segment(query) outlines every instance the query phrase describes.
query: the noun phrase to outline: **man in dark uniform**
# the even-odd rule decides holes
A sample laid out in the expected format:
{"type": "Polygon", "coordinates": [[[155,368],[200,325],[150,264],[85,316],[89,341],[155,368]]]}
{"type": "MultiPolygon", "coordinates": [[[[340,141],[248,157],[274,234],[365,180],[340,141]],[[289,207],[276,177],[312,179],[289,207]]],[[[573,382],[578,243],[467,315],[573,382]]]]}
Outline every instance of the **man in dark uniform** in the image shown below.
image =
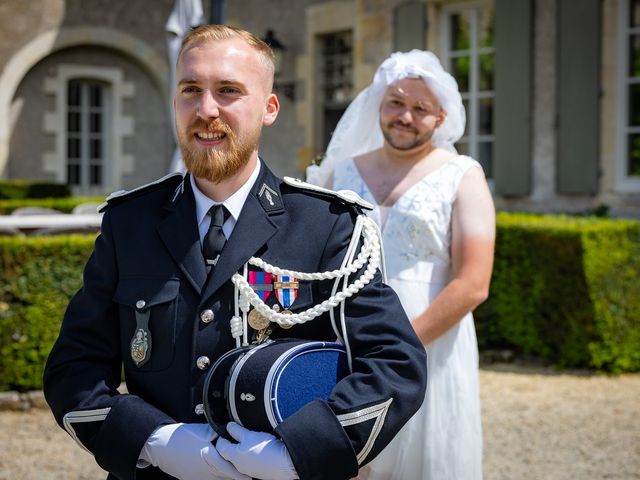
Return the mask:
{"type": "MultiPolygon", "coordinates": [[[[250,431],[233,422],[226,427],[238,444],[217,437],[203,416],[203,381],[213,362],[236,345],[229,328],[238,306],[232,278],[253,256],[283,268],[301,272],[324,272],[340,269],[349,247],[360,205],[348,196],[313,190],[300,182],[284,182],[272,174],[256,153],[262,126],[274,123],[280,106],[272,90],[274,62],[270,48],[248,32],[220,25],[197,28],[185,38],[177,65],[176,126],[188,175],[175,174],[135,190],[111,195],[106,204],[101,233],[84,271],[84,285],[69,304],[58,339],[48,359],[44,377],[45,396],[59,424],[110,473],[109,479],[181,478],[344,479],[352,477],[388,443],[420,405],[426,384],[425,353],[392,290],[382,283],[380,272],[345,303],[346,329],[341,335],[348,337],[353,371],[337,384],[327,400],[313,400],[279,424],[275,435],[250,431]],[[118,392],[123,363],[127,393],[118,392]]],[[[336,337],[327,312],[312,320],[285,330],[275,323],[269,329],[272,338],[285,337],[333,341],[336,337]]],[[[299,281],[293,303],[279,306],[298,313],[332,296],[332,280],[299,281]]]]}

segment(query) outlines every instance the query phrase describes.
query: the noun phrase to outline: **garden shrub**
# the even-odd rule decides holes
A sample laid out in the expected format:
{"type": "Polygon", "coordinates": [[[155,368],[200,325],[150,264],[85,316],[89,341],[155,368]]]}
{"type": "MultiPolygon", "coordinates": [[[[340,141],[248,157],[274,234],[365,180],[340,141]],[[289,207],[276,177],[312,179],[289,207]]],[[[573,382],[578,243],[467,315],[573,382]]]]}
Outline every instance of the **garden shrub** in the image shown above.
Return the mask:
{"type": "Polygon", "coordinates": [[[69,213],[77,206],[84,203],[97,203],[99,204],[104,202],[104,197],[66,197],[62,198],[44,198],[36,199],[32,198],[26,199],[0,199],[0,215],[7,215],[18,208],[25,207],[43,207],[55,209],[63,213],[69,213]]]}
{"type": "Polygon", "coordinates": [[[30,198],[67,197],[71,196],[71,191],[68,185],[54,182],[19,180],[4,180],[0,182],[0,199],[21,199],[30,198]]]}
{"type": "Polygon", "coordinates": [[[44,364],[59,330],[61,320],[68,301],[82,284],[82,269],[92,249],[95,235],[67,235],[63,236],[18,238],[14,237],[0,237],[0,269],[2,273],[0,287],[0,391],[9,390],[23,391],[41,388],[44,364]]]}
{"type": "Polygon", "coordinates": [[[480,348],[512,348],[519,352],[545,358],[562,367],[591,367],[615,372],[640,371],[640,222],[629,220],[614,220],[602,218],[500,213],[498,217],[495,261],[489,299],[475,311],[480,348]]]}
{"type": "MultiPolygon", "coordinates": [[[[499,213],[498,217],[495,262],[489,299],[476,310],[475,317],[480,349],[506,348],[547,359],[560,367],[585,367],[614,372],[640,371],[640,222],[628,220],[499,213]]],[[[68,301],[81,285],[82,269],[92,250],[96,235],[68,235],[47,237],[0,237],[0,391],[13,390],[25,391],[40,388],[44,364],[56,337],[68,301]]]]}

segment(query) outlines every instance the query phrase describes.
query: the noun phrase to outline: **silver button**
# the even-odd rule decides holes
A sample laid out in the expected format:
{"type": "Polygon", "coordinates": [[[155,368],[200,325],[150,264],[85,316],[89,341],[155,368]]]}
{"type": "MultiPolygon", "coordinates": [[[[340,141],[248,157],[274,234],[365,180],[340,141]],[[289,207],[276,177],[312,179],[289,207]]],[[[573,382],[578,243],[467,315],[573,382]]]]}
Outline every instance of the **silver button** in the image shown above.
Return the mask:
{"type": "Polygon", "coordinates": [[[205,356],[201,356],[196,360],[196,364],[197,366],[200,370],[204,370],[207,369],[210,364],[210,360],[209,357],[205,356]]]}
{"type": "Polygon", "coordinates": [[[145,301],[141,299],[136,302],[136,307],[137,309],[141,309],[145,307],[146,303],[145,301]]]}
{"type": "Polygon", "coordinates": [[[195,407],[194,411],[196,415],[203,415],[204,413],[204,408],[203,404],[197,404],[195,407]]]}
{"type": "Polygon", "coordinates": [[[203,323],[210,323],[214,318],[214,313],[211,309],[207,309],[203,311],[202,311],[200,315],[200,318],[203,323]]]}

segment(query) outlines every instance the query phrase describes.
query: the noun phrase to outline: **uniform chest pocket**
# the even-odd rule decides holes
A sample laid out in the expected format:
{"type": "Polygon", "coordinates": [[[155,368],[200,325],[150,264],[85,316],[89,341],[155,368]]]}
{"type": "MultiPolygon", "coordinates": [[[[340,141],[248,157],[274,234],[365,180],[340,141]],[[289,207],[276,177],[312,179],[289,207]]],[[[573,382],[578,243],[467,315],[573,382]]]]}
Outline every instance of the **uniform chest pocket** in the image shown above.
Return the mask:
{"type": "Polygon", "coordinates": [[[120,329],[121,345],[125,367],[140,370],[154,371],[166,368],[172,363],[174,355],[178,309],[178,297],[180,283],[178,279],[137,277],[121,279],[117,287],[113,300],[120,305],[120,329]]]}

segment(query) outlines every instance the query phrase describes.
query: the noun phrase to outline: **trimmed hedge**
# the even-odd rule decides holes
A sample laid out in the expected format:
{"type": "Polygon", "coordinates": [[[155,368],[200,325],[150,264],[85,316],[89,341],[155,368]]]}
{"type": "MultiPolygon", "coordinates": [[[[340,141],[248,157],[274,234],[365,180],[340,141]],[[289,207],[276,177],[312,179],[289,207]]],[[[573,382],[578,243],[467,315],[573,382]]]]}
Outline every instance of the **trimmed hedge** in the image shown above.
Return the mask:
{"type": "MultiPolygon", "coordinates": [[[[612,220],[589,217],[568,217],[500,213],[498,219],[495,264],[489,299],[475,311],[480,349],[506,348],[548,359],[561,367],[589,367],[613,372],[640,371],[640,222],[628,220],[612,220]]],[[[58,333],[60,322],[69,299],[81,285],[82,269],[93,248],[94,234],[48,237],[0,237],[0,391],[40,389],[45,360],[58,333]]]]}
{"type": "Polygon", "coordinates": [[[80,288],[82,281],[82,269],[92,250],[96,235],[68,235],[64,236],[16,238],[12,237],[0,237],[0,270],[2,274],[0,282],[0,391],[13,390],[24,391],[41,388],[44,364],[59,330],[61,319],[69,299],[80,288]]]}
{"type": "Polygon", "coordinates": [[[52,182],[20,180],[5,180],[0,182],[0,199],[13,199],[36,198],[59,197],[67,197],[71,195],[71,191],[69,185],[52,182]]]}
{"type": "Polygon", "coordinates": [[[37,199],[33,198],[23,199],[0,199],[0,215],[7,215],[18,208],[25,207],[43,207],[55,209],[63,213],[70,213],[78,205],[91,202],[100,203],[104,202],[105,197],[65,197],[63,198],[41,198],[37,199]]]}
{"type": "Polygon", "coordinates": [[[640,222],[631,220],[614,220],[602,218],[500,213],[498,217],[495,263],[489,298],[475,313],[480,348],[510,348],[547,359],[562,367],[590,367],[614,372],[640,371],[640,222]]]}

